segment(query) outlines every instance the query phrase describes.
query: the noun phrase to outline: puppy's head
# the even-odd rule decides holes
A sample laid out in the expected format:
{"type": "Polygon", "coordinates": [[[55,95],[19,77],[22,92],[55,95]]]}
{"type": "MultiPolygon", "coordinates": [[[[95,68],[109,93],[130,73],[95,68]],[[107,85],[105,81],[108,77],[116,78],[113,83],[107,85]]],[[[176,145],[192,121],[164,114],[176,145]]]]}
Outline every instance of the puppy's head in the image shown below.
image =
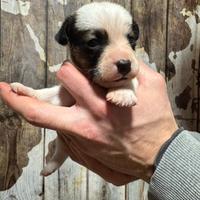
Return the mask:
{"type": "Polygon", "coordinates": [[[137,24],[133,20],[129,12],[119,5],[113,3],[103,2],[99,3],[95,2],[86,5],[77,10],[75,14],[66,19],[56,36],[56,40],[62,45],[69,45],[72,60],[77,67],[84,73],[88,75],[97,83],[105,87],[114,87],[121,86],[125,84],[137,75],[138,71],[138,62],[135,56],[134,50],[136,45],[136,42],[139,36],[139,29],[137,24]]]}

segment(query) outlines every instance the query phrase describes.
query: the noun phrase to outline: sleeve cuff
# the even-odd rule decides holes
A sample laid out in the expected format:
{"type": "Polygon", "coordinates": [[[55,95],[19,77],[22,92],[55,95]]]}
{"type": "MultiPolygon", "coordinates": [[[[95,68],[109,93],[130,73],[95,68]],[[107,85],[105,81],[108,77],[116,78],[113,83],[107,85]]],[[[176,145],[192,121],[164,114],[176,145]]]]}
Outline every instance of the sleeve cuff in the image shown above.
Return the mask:
{"type": "Polygon", "coordinates": [[[175,137],[169,144],[163,153],[162,153],[156,169],[150,181],[149,191],[148,195],[150,200],[195,200],[200,199],[200,139],[200,135],[194,132],[191,132],[184,130],[175,137]]]}
{"type": "Polygon", "coordinates": [[[182,126],[181,128],[177,129],[173,134],[171,138],[164,143],[161,147],[156,157],[154,164],[154,169],[156,169],[163,155],[169,146],[172,142],[184,129],[182,126]]]}

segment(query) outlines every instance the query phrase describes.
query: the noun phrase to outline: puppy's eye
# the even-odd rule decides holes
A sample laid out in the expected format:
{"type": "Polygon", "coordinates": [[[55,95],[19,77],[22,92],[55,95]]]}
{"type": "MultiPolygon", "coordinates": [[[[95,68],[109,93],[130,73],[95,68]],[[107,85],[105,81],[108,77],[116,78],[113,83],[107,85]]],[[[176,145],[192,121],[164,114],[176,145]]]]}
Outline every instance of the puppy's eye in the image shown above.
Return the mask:
{"type": "Polygon", "coordinates": [[[91,48],[94,48],[100,45],[99,40],[97,39],[92,39],[87,42],[87,46],[91,48]]]}
{"type": "Polygon", "coordinates": [[[135,34],[128,34],[127,37],[129,42],[134,49],[136,45],[136,39],[134,35],[135,34]]]}
{"type": "Polygon", "coordinates": [[[130,43],[135,43],[136,41],[134,35],[130,34],[128,34],[127,37],[130,43]]]}

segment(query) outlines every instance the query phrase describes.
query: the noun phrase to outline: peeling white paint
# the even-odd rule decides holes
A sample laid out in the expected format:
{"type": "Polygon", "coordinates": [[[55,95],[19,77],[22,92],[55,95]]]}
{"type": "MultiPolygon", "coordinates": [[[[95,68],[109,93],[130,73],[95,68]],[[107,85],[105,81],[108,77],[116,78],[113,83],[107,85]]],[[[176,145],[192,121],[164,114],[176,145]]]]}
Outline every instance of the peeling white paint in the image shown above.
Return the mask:
{"type": "MultiPolygon", "coordinates": [[[[196,63],[199,63],[200,43],[200,23],[197,24],[197,22],[195,16],[195,12],[199,17],[200,15],[200,5],[198,6],[197,6],[196,10],[192,12],[188,11],[187,12],[185,8],[181,13],[182,15],[187,17],[185,21],[188,25],[191,31],[191,36],[190,41],[187,47],[181,51],[175,52],[174,51],[170,52],[169,57],[169,58],[173,64],[174,64],[177,76],[173,77],[168,83],[168,87],[172,89],[168,90],[174,93],[170,95],[168,95],[173,97],[175,93],[176,95],[180,94],[182,91],[180,91],[181,87],[183,91],[188,85],[190,85],[192,89],[193,88],[194,80],[194,73],[196,73],[195,69],[192,69],[192,62],[193,64],[195,59],[196,63]]],[[[187,110],[182,110],[178,109],[175,103],[175,98],[171,100],[174,110],[176,114],[184,115],[189,116],[189,114],[187,114],[187,110]]],[[[191,107],[191,101],[189,106],[187,107],[191,107]]],[[[196,67],[197,69],[197,66],[193,66],[194,68],[196,67]]],[[[190,109],[188,112],[191,113],[190,109]]]]}
{"type": "MultiPolygon", "coordinates": [[[[193,15],[191,15],[185,20],[191,30],[191,36],[192,34],[190,41],[188,45],[185,49],[181,51],[175,52],[172,51],[169,55],[169,58],[171,61],[175,66],[175,67],[178,71],[180,70],[182,65],[188,63],[188,66],[190,66],[191,66],[192,59],[195,59],[195,55],[196,56],[192,50],[191,52],[191,44],[197,53],[198,52],[200,51],[200,22],[198,25],[196,22],[195,16],[193,15]]],[[[197,6],[197,10],[195,11],[200,17],[200,6],[197,6]]],[[[188,70],[191,72],[191,69],[188,67],[188,70]]],[[[188,76],[187,72],[186,74],[185,72],[184,74],[188,76]]],[[[183,16],[185,16],[183,12],[183,16]]]]}
{"type": "Polygon", "coordinates": [[[5,191],[0,191],[0,198],[1,200],[12,199],[27,199],[27,195],[28,196],[32,199],[39,200],[42,198],[38,195],[42,193],[42,179],[44,179],[40,176],[40,172],[43,167],[43,149],[44,139],[43,141],[44,136],[43,135],[42,139],[39,144],[34,147],[33,148],[28,154],[29,161],[27,166],[23,168],[23,172],[22,174],[14,185],[9,189],[5,191]],[[14,197],[16,198],[12,198],[12,194],[14,197]]]}
{"type": "Polygon", "coordinates": [[[60,28],[61,27],[63,22],[61,21],[58,22],[58,27],[60,28]]]}
{"type": "Polygon", "coordinates": [[[57,0],[57,2],[63,5],[67,5],[68,4],[68,0],[57,0]]]}
{"type": "Polygon", "coordinates": [[[27,16],[29,13],[30,5],[30,1],[27,1],[23,2],[25,1],[15,0],[1,0],[1,10],[2,10],[11,14],[17,15],[20,14],[23,16],[27,16]]]}
{"type": "Polygon", "coordinates": [[[150,63],[150,59],[148,54],[147,53],[144,49],[145,48],[137,48],[136,50],[136,54],[137,58],[142,60],[143,62],[149,66],[154,70],[157,71],[157,67],[155,63],[150,63]]]}
{"type": "Polygon", "coordinates": [[[200,5],[198,5],[195,13],[200,17],[200,5]]]}
{"type": "MultiPolygon", "coordinates": [[[[39,42],[39,39],[38,38],[29,24],[26,24],[26,26],[30,35],[30,36],[33,41],[35,45],[35,49],[38,53],[40,57],[41,60],[45,62],[46,62],[46,57],[44,49],[42,48],[39,42]]],[[[62,64],[63,63],[52,65],[53,66],[49,66],[49,63],[47,63],[49,71],[53,73],[58,71],[60,68],[62,64]]]]}
{"type": "Polygon", "coordinates": [[[58,71],[60,68],[62,64],[61,62],[60,64],[58,64],[51,66],[48,67],[49,71],[53,73],[58,71]]]}
{"type": "Polygon", "coordinates": [[[30,36],[34,42],[36,51],[38,52],[41,60],[45,62],[46,62],[46,58],[44,49],[42,48],[39,42],[39,40],[35,34],[33,30],[29,24],[26,24],[26,26],[29,32],[30,36]]]}
{"type": "Polygon", "coordinates": [[[192,16],[192,12],[191,11],[187,11],[185,7],[180,13],[181,14],[184,16],[188,16],[188,17],[192,16]]]}
{"type": "Polygon", "coordinates": [[[196,13],[200,18],[200,5],[198,5],[196,9],[197,10],[191,11],[186,11],[188,10],[186,8],[182,8],[184,9],[179,13],[182,14],[185,18],[185,16],[190,17],[194,15],[196,13]]]}

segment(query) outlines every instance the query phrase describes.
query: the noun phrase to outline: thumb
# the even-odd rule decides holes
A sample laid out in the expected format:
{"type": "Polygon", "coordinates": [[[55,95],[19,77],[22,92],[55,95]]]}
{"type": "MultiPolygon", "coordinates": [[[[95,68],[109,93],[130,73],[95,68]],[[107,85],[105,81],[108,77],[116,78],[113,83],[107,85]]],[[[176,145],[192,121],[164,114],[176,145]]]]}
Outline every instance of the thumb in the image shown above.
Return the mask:
{"type": "Polygon", "coordinates": [[[99,113],[99,110],[105,110],[106,108],[106,102],[105,100],[106,90],[98,86],[91,82],[81,73],[70,63],[69,62],[65,62],[60,69],[57,74],[57,77],[62,84],[70,93],[77,101],[79,104],[85,106],[94,113],[99,113]]]}

